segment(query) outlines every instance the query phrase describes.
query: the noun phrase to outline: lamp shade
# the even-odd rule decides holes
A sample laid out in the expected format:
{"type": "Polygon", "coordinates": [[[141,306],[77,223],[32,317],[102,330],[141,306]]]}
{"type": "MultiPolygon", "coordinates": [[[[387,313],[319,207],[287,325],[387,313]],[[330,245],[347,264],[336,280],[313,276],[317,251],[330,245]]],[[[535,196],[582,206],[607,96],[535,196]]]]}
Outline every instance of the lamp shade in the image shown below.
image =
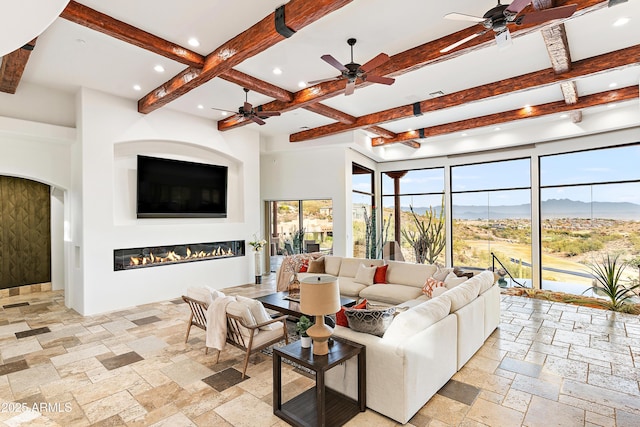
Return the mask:
{"type": "Polygon", "coordinates": [[[302,313],[310,315],[322,315],[333,314],[340,310],[340,297],[338,279],[332,276],[310,276],[300,281],[300,309],[302,313]]]}

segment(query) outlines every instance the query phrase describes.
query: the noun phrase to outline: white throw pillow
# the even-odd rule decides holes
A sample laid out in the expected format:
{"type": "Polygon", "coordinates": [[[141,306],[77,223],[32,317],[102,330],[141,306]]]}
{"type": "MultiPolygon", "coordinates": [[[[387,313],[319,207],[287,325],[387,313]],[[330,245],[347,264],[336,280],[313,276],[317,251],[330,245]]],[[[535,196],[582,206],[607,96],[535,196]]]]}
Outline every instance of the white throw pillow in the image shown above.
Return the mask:
{"type": "Polygon", "coordinates": [[[435,273],[434,273],[432,277],[438,281],[442,281],[444,282],[448,275],[453,272],[453,267],[449,268],[441,267],[437,267],[437,269],[435,273]]]}
{"type": "Polygon", "coordinates": [[[213,297],[211,292],[209,288],[205,287],[189,287],[186,292],[186,296],[191,298],[205,303],[210,306],[213,301],[213,297]]]}
{"type": "Polygon", "coordinates": [[[446,277],[444,281],[447,288],[448,289],[452,289],[468,280],[467,276],[459,277],[454,274],[456,273],[450,272],[446,277]]]}
{"type": "MultiPolygon", "coordinates": [[[[237,301],[247,306],[257,324],[265,322],[272,320],[271,316],[268,313],[260,301],[242,296],[239,295],[235,297],[237,301]]],[[[272,330],[280,328],[275,324],[271,324],[260,327],[260,330],[272,330]]]]}
{"type": "Polygon", "coordinates": [[[360,283],[366,285],[371,285],[372,286],[377,266],[368,267],[363,264],[359,264],[354,280],[356,283],[360,283]]]}

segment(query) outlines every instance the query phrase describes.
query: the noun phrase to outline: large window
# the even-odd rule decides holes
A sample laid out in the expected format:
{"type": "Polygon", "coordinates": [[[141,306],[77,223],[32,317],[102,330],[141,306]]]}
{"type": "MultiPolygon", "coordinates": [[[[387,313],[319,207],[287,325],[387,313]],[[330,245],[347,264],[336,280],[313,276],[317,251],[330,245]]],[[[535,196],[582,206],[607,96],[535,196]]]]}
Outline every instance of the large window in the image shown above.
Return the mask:
{"type": "Polygon", "coordinates": [[[421,256],[423,262],[435,262],[445,265],[445,248],[444,177],[444,168],[434,168],[403,171],[394,171],[382,173],[382,201],[383,207],[381,228],[386,241],[398,241],[404,260],[411,262],[420,261],[421,256]],[[420,247],[421,229],[422,224],[427,231],[428,242],[422,251],[416,252],[416,247],[420,247]]]}
{"type": "Polygon", "coordinates": [[[377,248],[372,248],[374,236],[372,232],[372,226],[374,226],[372,219],[375,214],[374,205],[374,194],[373,171],[354,163],[352,165],[352,218],[353,240],[353,256],[361,258],[378,258],[370,255],[377,252],[377,248]]]}
{"type": "Polygon", "coordinates": [[[451,167],[452,205],[453,264],[457,266],[485,269],[493,265],[493,253],[513,276],[524,281],[531,279],[531,192],[530,159],[512,160],[451,167]]]}
{"type": "MultiPolygon", "coordinates": [[[[624,261],[631,261],[634,266],[640,264],[640,169],[640,145],[618,147],[546,156],[540,158],[541,220],[542,288],[580,294],[591,285],[592,279],[587,265],[599,261],[602,254],[621,255],[624,261]]],[[[625,279],[638,279],[638,270],[627,267],[625,279]]]]}
{"type": "Polygon", "coordinates": [[[318,251],[331,252],[333,247],[333,223],[332,200],[296,200],[292,201],[269,201],[271,271],[275,271],[284,255],[318,251]]]}

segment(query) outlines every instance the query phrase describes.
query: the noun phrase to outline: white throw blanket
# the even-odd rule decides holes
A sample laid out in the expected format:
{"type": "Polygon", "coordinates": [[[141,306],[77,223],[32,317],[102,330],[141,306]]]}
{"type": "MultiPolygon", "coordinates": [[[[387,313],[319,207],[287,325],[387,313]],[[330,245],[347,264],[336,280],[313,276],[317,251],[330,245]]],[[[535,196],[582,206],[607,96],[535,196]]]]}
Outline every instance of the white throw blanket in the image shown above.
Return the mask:
{"type": "Polygon", "coordinates": [[[221,296],[214,299],[214,301],[209,306],[207,312],[206,346],[214,349],[220,351],[224,349],[226,342],[227,327],[226,308],[228,304],[236,300],[235,296],[221,296]]]}

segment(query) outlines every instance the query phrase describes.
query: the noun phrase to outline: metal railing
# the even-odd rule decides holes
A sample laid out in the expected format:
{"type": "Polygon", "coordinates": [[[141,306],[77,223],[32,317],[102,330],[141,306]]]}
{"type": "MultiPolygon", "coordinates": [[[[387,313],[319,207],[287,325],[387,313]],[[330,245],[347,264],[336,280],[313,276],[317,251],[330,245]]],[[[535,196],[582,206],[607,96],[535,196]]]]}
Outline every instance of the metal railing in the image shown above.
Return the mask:
{"type": "Polygon", "coordinates": [[[504,276],[508,276],[511,280],[511,282],[516,284],[519,287],[525,288],[528,287],[524,284],[519,282],[509,271],[495,254],[491,251],[492,261],[492,271],[496,274],[496,261],[505,273],[505,275],[500,275],[500,279],[498,281],[498,285],[501,287],[506,287],[507,285],[506,281],[504,280],[504,276]]]}

